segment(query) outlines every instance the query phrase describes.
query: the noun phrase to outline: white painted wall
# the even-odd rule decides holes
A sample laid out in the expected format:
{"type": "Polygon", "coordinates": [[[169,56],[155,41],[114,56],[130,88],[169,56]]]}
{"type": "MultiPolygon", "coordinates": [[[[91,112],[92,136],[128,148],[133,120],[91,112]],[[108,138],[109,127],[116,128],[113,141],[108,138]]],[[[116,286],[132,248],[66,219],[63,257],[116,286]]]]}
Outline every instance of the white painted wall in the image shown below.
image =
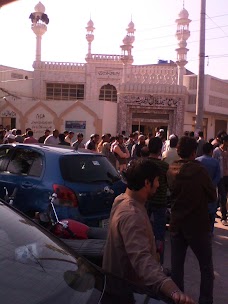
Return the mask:
{"type": "MultiPolygon", "coordinates": [[[[0,66],[0,87],[10,92],[13,96],[7,96],[6,100],[1,98],[6,94],[0,90],[0,124],[3,117],[16,118],[16,127],[22,129],[22,133],[26,127],[32,127],[36,137],[41,136],[46,128],[51,129],[58,128],[60,132],[65,131],[65,121],[86,121],[85,140],[89,139],[90,135],[96,131],[97,123],[101,129],[101,133],[110,133],[113,135],[123,130],[117,130],[117,103],[113,102],[99,100],[99,91],[102,85],[109,83],[116,86],[117,90],[120,83],[121,70],[122,66],[119,62],[115,67],[105,62],[99,61],[99,63],[87,65],[67,65],[42,63],[42,67],[33,72],[27,71],[5,66],[0,66]],[[45,100],[46,90],[46,82],[84,83],[87,99],[79,101],[49,101],[45,100]],[[17,79],[12,77],[16,74],[23,75],[23,79],[17,79]],[[112,77],[112,70],[115,72],[113,78],[112,77]],[[27,75],[28,80],[24,79],[27,75]]],[[[228,121],[228,83],[214,77],[207,75],[205,81],[205,115],[208,119],[208,123],[207,138],[214,137],[214,131],[215,119],[224,119],[228,121]],[[209,104],[210,96],[216,97],[217,104],[213,105],[209,104]],[[213,87],[216,90],[212,90],[212,82],[214,78],[215,80],[213,87]],[[218,100],[222,99],[222,103],[218,100]]],[[[195,104],[190,104],[186,101],[184,120],[184,131],[192,129],[192,119],[195,115],[195,104]]],[[[197,75],[184,75],[184,84],[187,88],[189,94],[196,94],[197,75]]],[[[160,86],[162,91],[162,85],[148,83],[148,86],[160,86]]],[[[128,87],[137,85],[137,79],[135,78],[135,83],[130,83],[128,87]]],[[[132,66],[132,71],[136,71],[136,67],[132,66]]],[[[142,72],[140,78],[145,77],[142,72]]],[[[144,71],[141,65],[140,72],[144,71]]],[[[155,68],[159,69],[159,65],[155,68]]]]}
{"type": "Polygon", "coordinates": [[[108,101],[105,101],[104,104],[103,120],[103,124],[102,133],[109,133],[114,136],[116,135],[119,130],[117,130],[117,103],[108,101]]]}

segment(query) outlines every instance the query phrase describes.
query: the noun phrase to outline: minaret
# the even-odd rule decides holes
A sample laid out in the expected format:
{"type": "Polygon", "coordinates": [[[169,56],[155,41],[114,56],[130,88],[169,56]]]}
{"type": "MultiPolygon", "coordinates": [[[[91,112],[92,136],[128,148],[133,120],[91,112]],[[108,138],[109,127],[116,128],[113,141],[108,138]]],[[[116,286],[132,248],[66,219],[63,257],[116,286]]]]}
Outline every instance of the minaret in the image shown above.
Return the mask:
{"type": "Polygon", "coordinates": [[[183,9],[180,11],[178,20],[177,18],[176,20],[177,26],[176,36],[179,42],[178,45],[179,46],[176,50],[177,54],[177,61],[176,61],[178,68],[178,83],[179,85],[183,85],[183,77],[185,73],[185,65],[188,63],[187,58],[187,52],[190,50],[186,48],[187,46],[187,42],[186,42],[190,36],[189,25],[191,21],[188,17],[189,17],[189,14],[187,10],[186,10],[183,5],[183,9]]]}
{"type": "Polygon", "coordinates": [[[34,7],[35,12],[31,13],[29,18],[30,18],[32,23],[31,27],[36,36],[36,61],[41,61],[41,42],[42,36],[47,30],[47,26],[46,26],[49,22],[48,16],[45,13],[45,9],[44,5],[40,2],[34,7]]]}
{"type": "Polygon", "coordinates": [[[133,46],[131,45],[134,43],[135,39],[134,33],[135,31],[134,24],[132,21],[128,24],[127,33],[127,34],[123,40],[123,45],[121,45],[122,52],[121,59],[124,65],[123,77],[122,81],[125,82],[127,66],[132,64],[134,60],[133,61],[132,50],[133,46]]]}
{"type": "Polygon", "coordinates": [[[93,32],[95,28],[94,29],[94,24],[92,20],[90,19],[88,23],[87,24],[86,30],[87,30],[86,38],[88,43],[88,52],[86,58],[91,58],[91,46],[93,39],[94,41],[94,36],[93,32]]]}

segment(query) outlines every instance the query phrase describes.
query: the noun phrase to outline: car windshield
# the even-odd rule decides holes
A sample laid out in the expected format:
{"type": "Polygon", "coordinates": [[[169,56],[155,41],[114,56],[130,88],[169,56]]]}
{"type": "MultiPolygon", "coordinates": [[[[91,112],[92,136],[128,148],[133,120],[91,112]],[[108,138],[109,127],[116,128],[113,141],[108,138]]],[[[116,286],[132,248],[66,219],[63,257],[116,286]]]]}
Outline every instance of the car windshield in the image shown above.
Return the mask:
{"type": "Polygon", "coordinates": [[[60,159],[60,166],[62,175],[64,179],[69,182],[85,182],[89,183],[93,182],[106,181],[112,183],[116,182],[116,181],[120,180],[120,176],[118,172],[109,161],[106,157],[97,155],[68,155],[70,156],[65,156],[60,159]]]}
{"type": "Polygon", "coordinates": [[[2,303],[25,304],[23,303],[36,304],[65,303],[70,304],[81,303],[79,304],[87,303],[89,299],[103,287],[103,276],[84,259],[73,255],[63,246],[46,232],[39,230],[35,224],[25,217],[19,215],[5,205],[0,202],[0,267],[1,271],[0,280],[0,298],[2,303]]]}

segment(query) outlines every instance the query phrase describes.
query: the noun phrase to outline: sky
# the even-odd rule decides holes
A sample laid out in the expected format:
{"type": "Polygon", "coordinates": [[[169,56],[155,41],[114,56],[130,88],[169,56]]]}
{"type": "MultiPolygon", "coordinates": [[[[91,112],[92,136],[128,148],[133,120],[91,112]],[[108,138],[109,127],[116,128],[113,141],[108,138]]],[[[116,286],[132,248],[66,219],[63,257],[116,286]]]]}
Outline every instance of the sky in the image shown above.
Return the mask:
{"type": "MultiPolygon", "coordinates": [[[[88,45],[85,36],[87,23],[91,17],[95,27],[92,54],[121,54],[120,46],[126,34],[126,29],[130,21],[134,22],[136,29],[134,47],[132,52],[134,59],[134,64],[155,64],[159,59],[176,61],[177,40],[175,36],[176,28],[175,20],[183,7],[183,0],[116,0],[112,1],[102,0],[42,0],[50,21],[47,27],[47,31],[42,37],[42,61],[73,62],[84,63],[88,49],[88,45]]],[[[34,7],[40,1],[28,0],[20,0],[0,8],[0,64],[32,71],[32,65],[35,58],[36,37],[31,28],[30,13],[34,12],[34,7]]],[[[228,10],[227,0],[207,0],[206,11],[206,44],[205,73],[223,79],[228,79],[228,10]]],[[[187,42],[189,47],[187,69],[198,75],[199,33],[200,9],[200,0],[184,0],[184,6],[189,13],[191,35],[187,42]]]]}

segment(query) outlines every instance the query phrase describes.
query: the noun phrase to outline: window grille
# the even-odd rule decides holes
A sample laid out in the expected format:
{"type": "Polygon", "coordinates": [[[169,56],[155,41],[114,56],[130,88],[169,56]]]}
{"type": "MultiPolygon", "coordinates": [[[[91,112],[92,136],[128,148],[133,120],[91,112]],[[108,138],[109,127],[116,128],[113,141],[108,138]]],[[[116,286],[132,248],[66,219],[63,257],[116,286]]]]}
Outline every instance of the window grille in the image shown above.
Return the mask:
{"type": "Polygon", "coordinates": [[[99,99],[99,100],[103,100],[117,102],[117,92],[116,88],[112,85],[109,84],[102,86],[100,90],[99,99]]]}
{"type": "Polygon", "coordinates": [[[79,100],[77,99],[83,100],[84,98],[84,84],[71,84],[53,83],[47,83],[46,86],[46,99],[49,100],[79,100]]]}

